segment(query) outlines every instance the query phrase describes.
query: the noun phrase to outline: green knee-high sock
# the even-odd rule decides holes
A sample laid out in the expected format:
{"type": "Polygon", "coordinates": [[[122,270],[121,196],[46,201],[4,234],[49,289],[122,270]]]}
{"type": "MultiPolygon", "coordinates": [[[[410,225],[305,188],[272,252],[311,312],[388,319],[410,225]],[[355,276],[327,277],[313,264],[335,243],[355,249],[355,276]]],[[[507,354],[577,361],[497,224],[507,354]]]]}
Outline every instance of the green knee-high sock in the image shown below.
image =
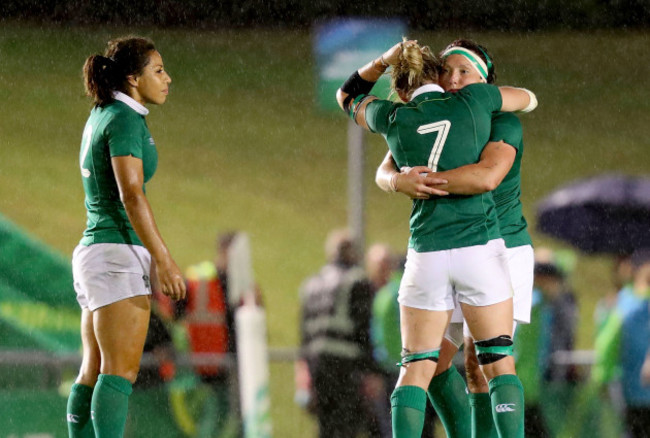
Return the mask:
{"type": "Polygon", "coordinates": [[[524,396],[523,387],[519,379],[516,375],[500,375],[489,381],[489,392],[491,400],[493,418],[500,438],[524,438],[524,396]]]}
{"type": "Polygon", "coordinates": [[[91,401],[93,394],[93,388],[89,386],[81,384],[73,384],[69,396],[67,406],[67,421],[69,438],[95,438],[92,422],[90,421],[91,401]]]}
{"type": "Polygon", "coordinates": [[[427,395],[425,390],[416,386],[401,386],[395,388],[391,396],[393,438],[420,438],[422,433],[424,421],[427,395]]]}
{"type": "Polygon", "coordinates": [[[132,385],[128,380],[120,376],[114,375],[100,374],[93,394],[91,406],[92,417],[96,438],[119,438],[123,437],[126,421],[128,409],[128,398],[132,391],[132,385]]]}
{"type": "Polygon", "coordinates": [[[465,381],[458,372],[455,366],[452,365],[448,370],[433,378],[428,388],[427,394],[429,399],[440,419],[449,438],[466,438],[470,437],[470,412],[465,381]]]}
{"type": "Polygon", "coordinates": [[[498,435],[495,423],[493,418],[491,400],[489,393],[469,393],[469,401],[471,412],[471,438],[498,438],[498,435]]]}

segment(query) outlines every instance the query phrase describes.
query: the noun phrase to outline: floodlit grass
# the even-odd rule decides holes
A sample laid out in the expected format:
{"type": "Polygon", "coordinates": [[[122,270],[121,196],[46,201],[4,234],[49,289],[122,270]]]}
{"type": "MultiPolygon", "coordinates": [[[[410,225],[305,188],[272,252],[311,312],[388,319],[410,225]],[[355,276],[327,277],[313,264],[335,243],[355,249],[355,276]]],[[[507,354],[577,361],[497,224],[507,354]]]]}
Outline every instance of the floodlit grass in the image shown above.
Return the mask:
{"type": "MultiPolygon", "coordinates": [[[[250,233],[256,277],[264,293],[268,314],[270,343],[274,346],[297,345],[298,286],[323,263],[323,240],[330,229],[347,224],[346,121],[342,114],[324,115],[315,109],[315,72],[311,35],[306,31],[236,30],[190,32],[186,30],[40,27],[3,22],[0,32],[0,97],[4,103],[0,120],[0,212],[63,253],[71,254],[84,228],[83,196],[78,167],[80,135],[91,105],[83,96],[80,69],[87,55],[102,50],[107,38],[132,32],[153,37],[174,80],[167,105],[153,109],[147,120],[160,152],[159,170],[147,189],[159,226],[179,265],[184,266],[213,257],[213,239],[220,230],[240,229],[250,233]]],[[[612,31],[588,33],[474,33],[466,34],[489,47],[497,63],[499,83],[524,86],[536,92],[541,106],[533,113],[522,117],[526,149],[523,176],[525,212],[534,227],[535,204],[553,189],[576,178],[607,172],[647,174],[650,167],[650,89],[647,84],[650,65],[644,61],[650,41],[648,32],[612,31]]],[[[368,136],[365,178],[367,185],[367,242],[384,241],[404,251],[408,233],[409,201],[400,196],[388,195],[373,186],[374,170],[386,151],[381,137],[368,136]]],[[[596,301],[611,289],[608,257],[581,257],[572,280],[579,295],[581,313],[578,348],[592,348],[592,315],[596,301]]],[[[288,367],[273,368],[275,436],[303,436],[304,430],[282,416],[291,410],[292,377],[288,367]]],[[[438,49],[461,34],[424,33],[411,36],[438,49]]],[[[558,243],[533,232],[535,244],[559,247],[558,243]]]]}

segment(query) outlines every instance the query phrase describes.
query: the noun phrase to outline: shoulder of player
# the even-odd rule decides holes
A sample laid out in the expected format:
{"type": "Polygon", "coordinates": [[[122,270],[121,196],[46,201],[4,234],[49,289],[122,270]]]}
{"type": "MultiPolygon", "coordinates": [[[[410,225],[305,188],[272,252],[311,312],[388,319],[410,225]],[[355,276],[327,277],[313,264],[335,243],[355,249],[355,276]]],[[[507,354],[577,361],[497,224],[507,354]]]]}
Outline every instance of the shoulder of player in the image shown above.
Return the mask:
{"type": "Polygon", "coordinates": [[[518,116],[511,112],[499,112],[493,114],[492,121],[492,125],[499,124],[509,125],[516,126],[521,126],[521,122],[518,116]]]}
{"type": "Polygon", "coordinates": [[[135,129],[143,129],[146,125],[144,117],[139,114],[126,105],[120,102],[115,102],[106,106],[105,110],[109,115],[106,121],[106,127],[110,129],[124,129],[128,130],[135,129]]]}
{"type": "Polygon", "coordinates": [[[377,105],[382,107],[383,108],[389,108],[391,112],[398,108],[405,106],[406,104],[402,102],[389,100],[387,99],[382,99],[375,96],[372,97],[376,97],[375,99],[371,100],[368,104],[368,106],[373,105],[373,106],[377,105]]]}
{"type": "Polygon", "coordinates": [[[499,88],[492,84],[480,83],[471,84],[466,86],[451,95],[462,97],[469,96],[479,96],[484,95],[488,93],[493,89],[499,88]]]}

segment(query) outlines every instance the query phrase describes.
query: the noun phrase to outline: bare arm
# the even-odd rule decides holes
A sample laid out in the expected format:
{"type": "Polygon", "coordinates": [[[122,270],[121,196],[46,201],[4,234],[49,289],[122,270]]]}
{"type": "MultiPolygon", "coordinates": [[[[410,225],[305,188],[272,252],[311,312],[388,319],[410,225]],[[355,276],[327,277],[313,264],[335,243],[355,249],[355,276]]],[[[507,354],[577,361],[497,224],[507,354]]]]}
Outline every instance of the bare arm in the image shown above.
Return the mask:
{"type": "Polygon", "coordinates": [[[171,256],[168,249],[159,232],[149,203],[142,189],[144,179],[141,159],[131,156],[112,157],[111,160],[120,194],[120,198],[125,208],[128,217],[136,233],[144,245],[152,255],[152,261],[155,265],[161,290],[165,294],[174,299],[181,299],[185,297],[186,290],[184,281],[180,270],[171,256]]]}
{"type": "Polygon", "coordinates": [[[510,112],[518,111],[523,112],[529,112],[535,109],[537,105],[537,100],[535,94],[528,90],[527,89],[511,87],[498,87],[502,97],[502,104],[501,111],[510,112]]]}
{"type": "MultiPolygon", "coordinates": [[[[387,51],[380,57],[368,63],[356,71],[362,79],[373,84],[379,79],[389,66],[399,62],[399,57],[402,52],[403,44],[409,44],[410,40],[406,42],[396,44],[387,51]]],[[[358,105],[360,106],[355,109],[355,122],[364,129],[369,130],[365,120],[365,107],[373,100],[378,99],[374,96],[370,96],[358,105]]],[[[340,108],[347,112],[350,98],[353,100],[358,96],[352,95],[343,90],[346,84],[337,90],[336,98],[340,108]]]]}
{"type": "Polygon", "coordinates": [[[453,193],[458,194],[470,195],[488,192],[493,190],[500,184],[511,168],[516,156],[516,149],[503,141],[497,142],[489,142],[484,148],[478,163],[463,166],[448,171],[432,173],[427,176],[428,178],[432,176],[448,180],[447,184],[436,185],[437,188],[453,193]]]}
{"type": "Polygon", "coordinates": [[[377,170],[375,181],[378,187],[387,192],[400,192],[412,198],[423,199],[427,199],[432,195],[443,196],[448,195],[448,192],[439,188],[434,184],[444,184],[448,182],[444,179],[425,175],[432,170],[425,166],[419,166],[411,168],[404,168],[402,172],[398,171],[397,166],[393,159],[391,152],[389,151],[380,165],[377,170]]]}

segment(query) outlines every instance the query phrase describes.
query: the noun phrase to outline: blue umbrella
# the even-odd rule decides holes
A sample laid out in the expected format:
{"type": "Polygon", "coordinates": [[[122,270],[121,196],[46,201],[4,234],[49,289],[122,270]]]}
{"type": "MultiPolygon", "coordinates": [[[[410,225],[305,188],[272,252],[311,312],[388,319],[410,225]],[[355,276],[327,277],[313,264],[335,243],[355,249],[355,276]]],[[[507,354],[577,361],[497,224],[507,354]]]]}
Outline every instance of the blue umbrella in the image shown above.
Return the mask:
{"type": "Polygon", "coordinates": [[[575,182],[558,189],[539,203],[537,211],[537,229],[541,232],[564,241],[587,253],[628,254],[638,248],[650,247],[650,178],[615,175],[604,175],[575,182]]]}

